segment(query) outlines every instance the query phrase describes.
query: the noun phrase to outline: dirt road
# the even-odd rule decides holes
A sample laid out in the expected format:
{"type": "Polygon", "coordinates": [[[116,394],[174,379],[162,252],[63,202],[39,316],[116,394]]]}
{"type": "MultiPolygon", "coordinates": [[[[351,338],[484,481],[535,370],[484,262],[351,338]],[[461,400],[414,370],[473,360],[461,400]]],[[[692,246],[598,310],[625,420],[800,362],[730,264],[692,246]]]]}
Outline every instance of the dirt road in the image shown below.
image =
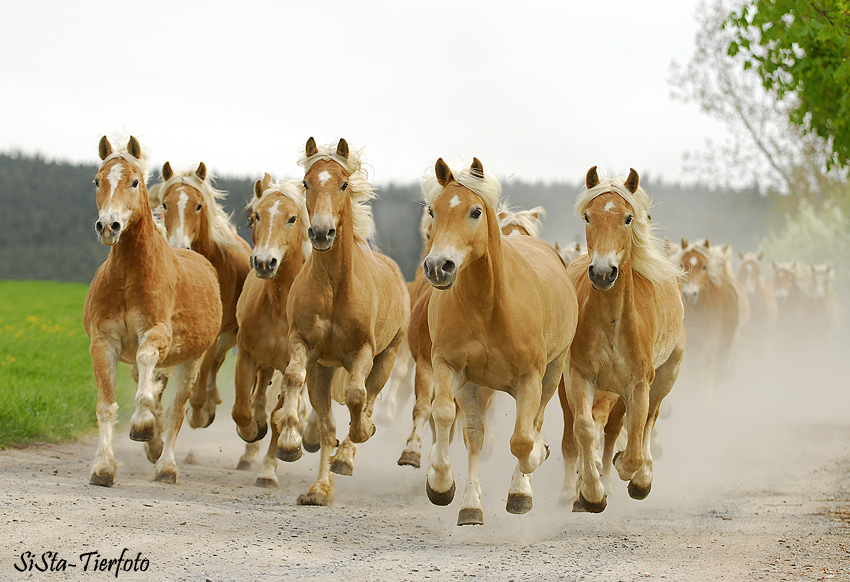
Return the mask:
{"type": "MultiPolygon", "coordinates": [[[[232,469],[243,449],[225,405],[209,430],[190,430],[186,425],[178,443],[179,476],[177,485],[156,484],[140,444],[129,441],[126,423],[115,435],[119,472],[114,488],[90,487],[88,477],[96,446],[93,437],[71,444],[37,446],[0,452],[0,580],[105,580],[116,576],[115,570],[91,572],[99,559],[131,559],[132,571],[119,570],[121,580],[380,580],[688,580],[850,580],[850,397],[846,379],[835,379],[827,366],[773,374],[752,370],[712,399],[680,385],[670,397],[672,415],[658,424],[663,453],[657,460],[652,493],[645,502],[629,499],[623,483],[615,480],[604,514],[575,514],[557,502],[564,469],[559,449],[561,422],[557,399],[550,404],[544,428],[553,453],[534,475],[534,509],[523,517],[507,514],[504,506],[514,462],[506,449],[512,400],[505,396],[497,401],[498,440],[494,456],[481,466],[486,525],[456,527],[460,494],[449,507],[431,506],[424,492],[425,471],[395,465],[406,435],[409,412],[391,426],[381,425],[374,438],[359,448],[353,477],[336,477],[336,501],[331,508],[296,507],[295,498],[313,482],[318,456],[307,454],[294,464],[279,464],[280,489],[271,491],[254,487],[256,469],[245,472],[232,469]]],[[[467,469],[462,443],[455,442],[452,455],[459,492],[467,469]]],[[[337,415],[340,435],[348,423],[341,407],[337,415]]]]}

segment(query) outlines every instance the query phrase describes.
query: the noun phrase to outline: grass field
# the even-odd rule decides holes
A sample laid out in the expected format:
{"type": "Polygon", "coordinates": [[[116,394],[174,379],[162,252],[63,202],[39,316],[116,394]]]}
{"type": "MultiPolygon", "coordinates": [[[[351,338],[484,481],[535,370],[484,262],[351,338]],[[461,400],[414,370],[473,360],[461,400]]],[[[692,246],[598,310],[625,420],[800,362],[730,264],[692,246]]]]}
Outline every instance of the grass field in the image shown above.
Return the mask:
{"type": "MultiPolygon", "coordinates": [[[[36,281],[0,281],[0,448],[37,441],[56,441],[75,438],[96,428],[95,408],[97,395],[88,348],[89,341],[82,324],[83,305],[87,289],[85,284],[36,281]]],[[[134,386],[125,365],[119,365],[117,398],[123,413],[132,412],[134,386]]]]}

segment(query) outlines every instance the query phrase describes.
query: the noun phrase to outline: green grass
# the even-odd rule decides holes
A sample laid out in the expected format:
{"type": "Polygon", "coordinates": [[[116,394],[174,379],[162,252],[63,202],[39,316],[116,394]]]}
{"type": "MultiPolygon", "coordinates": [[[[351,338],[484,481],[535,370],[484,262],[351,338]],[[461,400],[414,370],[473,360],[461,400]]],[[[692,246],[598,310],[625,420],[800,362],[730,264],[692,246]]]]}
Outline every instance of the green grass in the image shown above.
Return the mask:
{"type": "MultiPolygon", "coordinates": [[[[88,347],[89,341],[82,324],[83,305],[88,286],[84,284],[35,281],[0,281],[0,448],[40,441],[54,442],[76,438],[95,429],[97,425],[95,413],[97,394],[88,347]]],[[[119,369],[117,398],[123,412],[131,410],[135,388],[126,367],[121,365],[119,369]]]]}

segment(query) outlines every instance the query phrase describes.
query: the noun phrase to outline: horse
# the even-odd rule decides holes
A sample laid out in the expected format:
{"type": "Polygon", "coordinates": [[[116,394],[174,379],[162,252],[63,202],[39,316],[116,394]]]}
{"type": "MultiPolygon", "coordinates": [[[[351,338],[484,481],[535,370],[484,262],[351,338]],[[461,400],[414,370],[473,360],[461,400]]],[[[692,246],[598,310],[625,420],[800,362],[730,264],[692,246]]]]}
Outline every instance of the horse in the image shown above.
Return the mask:
{"type": "Polygon", "coordinates": [[[137,366],[138,382],[134,413],[131,418],[130,439],[144,442],[148,459],[156,464],[155,480],[175,484],[178,472],[174,456],[175,442],[183,421],[185,406],[207,350],[215,343],[221,326],[222,308],[216,271],[208,260],[194,251],[170,247],[155,225],[145,184],[149,169],[149,155],[134,136],[115,151],[105,135],[99,142],[99,153],[102,163],[94,179],[99,216],[94,226],[100,241],[110,248],[108,257],[95,274],[84,304],[84,326],[91,340],[90,350],[98,393],[96,412],[99,428],[99,443],[90,477],[92,485],[113,486],[117,466],[113,449],[113,431],[118,409],[114,394],[117,363],[121,361],[137,366]],[[162,375],[174,373],[176,389],[164,423],[162,416],[162,375]]]}
{"type": "Polygon", "coordinates": [[[516,421],[509,448],[518,461],[512,477],[506,507],[509,513],[522,514],[532,509],[531,473],[549,456],[541,431],[546,406],[557,388],[575,330],[577,315],[576,297],[561,260],[553,248],[541,240],[525,236],[501,236],[496,211],[501,190],[499,181],[475,157],[469,169],[454,173],[441,157],[435,164],[434,175],[426,177],[421,188],[433,219],[431,250],[422,262],[425,277],[434,288],[428,308],[434,395],[432,410],[436,439],[431,451],[425,490],[431,503],[445,506],[454,498],[455,484],[449,453],[450,432],[456,418],[455,400],[463,416],[463,434],[468,454],[469,472],[457,525],[484,524],[478,468],[484,428],[479,403],[479,386],[506,392],[516,399],[516,421]]]}
{"type": "Polygon", "coordinates": [[[812,271],[810,265],[796,261],[790,262],[773,262],[773,282],[778,308],[777,328],[779,333],[778,340],[796,351],[800,346],[808,346],[816,337],[817,331],[812,317],[819,309],[812,293],[812,271]]]}
{"type": "Polygon", "coordinates": [[[740,332],[749,312],[747,297],[728,265],[721,249],[711,246],[707,238],[691,244],[683,238],[682,247],[674,257],[674,262],[678,262],[683,271],[681,293],[685,309],[685,321],[690,347],[686,365],[689,372],[707,387],[709,397],[717,381],[723,381],[732,370],[734,357],[739,347],[740,332]]]}
{"type": "Polygon", "coordinates": [[[739,252],[739,261],[737,277],[747,294],[750,308],[750,319],[742,332],[747,336],[746,342],[747,346],[759,346],[763,344],[772,332],[778,318],[778,309],[772,281],[762,273],[763,252],[739,252]]]}
{"type": "Polygon", "coordinates": [[[587,248],[577,241],[574,245],[569,245],[562,247],[557,241],[555,244],[555,248],[566,264],[568,265],[573,261],[582,256],[587,254],[587,248]]]}
{"type": "Polygon", "coordinates": [[[834,287],[836,278],[834,269],[830,265],[822,264],[811,265],[811,295],[814,300],[815,308],[813,315],[813,323],[818,335],[818,340],[825,348],[833,343],[840,328],[843,317],[843,312],[834,287]]]}
{"type": "Polygon", "coordinates": [[[546,211],[544,207],[540,206],[524,210],[519,210],[512,208],[506,203],[500,203],[497,214],[500,229],[504,235],[519,235],[532,236],[536,238],[540,238],[541,223],[541,218],[546,216],[546,211]]]}
{"type": "MultiPolygon", "coordinates": [[[[273,181],[268,173],[254,183],[254,195],[247,206],[254,245],[250,258],[252,270],[247,277],[236,307],[236,317],[238,322],[235,397],[232,413],[239,435],[249,443],[261,440],[267,432],[266,390],[275,370],[285,372],[289,362],[288,324],[286,307],[292,285],[311,252],[307,234],[309,223],[305,197],[297,180],[273,181]]],[[[277,487],[278,481],[275,473],[277,462],[276,456],[277,436],[272,422],[272,438],[255,485],[262,487],[277,487]]],[[[282,388],[275,393],[276,404],[271,416],[282,406],[282,388]]]]}
{"type": "MultiPolygon", "coordinates": [[[[562,449],[565,465],[564,496],[574,497],[573,511],[602,512],[608,504],[600,473],[603,464],[598,457],[597,430],[592,406],[625,417],[628,440],[625,450],[613,457],[613,464],[621,480],[629,481],[628,492],[633,499],[644,499],[650,492],[653,474],[651,436],[663,398],[670,392],[677,378],[685,346],[684,311],[678,285],[679,270],[660,251],[649,218],[650,198],[640,186],[638,173],[632,168],[627,178],[600,178],[594,165],[587,173],[584,190],[575,202],[575,213],[585,221],[588,254],[570,263],[567,272],[576,289],[579,307],[578,328],[570,349],[569,366],[559,392],[564,418],[562,449]],[[623,411],[615,411],[618,402],[623,411]]],[[[606,447],[611,447],[620,429],[605,427],[606,447]]]]}
{"type": "Polygon", "coordinates": [[[368,201],[375,196],[362,167],[361,151],[349,149],[347,141],[341,138],[336,144],[319,147],[311,136],[298,163],[305,169],[303,183],[310,222],[308,234],[313,251],[292,286],[287,304],[289,363],[284,374],[284,403],[273,420],[280,435],[277,442],[277,458],[286,461],[295,461],[303,454],[295,409],[298,391],[306,379],[310,401],[317,414],[321,460],[316,482],[296,500],[299,505],[331,505],[333,497],[332,473],[352,475],[357,444],[367,441],[376,431],[371,418],[376,397],[386,383],[408,327],[410,312],[408,290],[400,270],[393,260],[370,247],[374,226],[368,201]],[[331,384],[337,368],[344,368],[349,375],[344,394],[350,417],[349,433],[341,445],[337,443],[335,423],[331,409],[331,384]]]}
{"type": "Polygon", "coordinates": [[[249,270],[250,246],[232,229],[228,216],[219,202],[227,194],[212,187],[212,178],[203,161],[195,168],[175,172],[168,161],[162,166],[162,180],[152,198],[152,205],[160,207],[170,246],[194,250],[207,258],[217,271],[223,311],[219,338],[206,355],[190,399],[189,425],[194,428],[207,427],[214,421],[217,405],[222,402],[215,379],[228,351],[236,345],[237,329],[236,306],[249,270]]]}

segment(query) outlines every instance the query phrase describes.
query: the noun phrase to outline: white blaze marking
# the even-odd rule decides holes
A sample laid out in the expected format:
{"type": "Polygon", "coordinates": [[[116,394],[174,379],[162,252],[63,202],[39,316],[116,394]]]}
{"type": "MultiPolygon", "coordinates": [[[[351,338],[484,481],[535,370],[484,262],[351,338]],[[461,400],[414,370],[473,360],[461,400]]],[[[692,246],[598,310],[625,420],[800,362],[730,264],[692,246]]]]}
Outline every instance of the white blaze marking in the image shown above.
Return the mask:
{"type": "Polygon", "coordinates": [[[110,200],[111,200],[120,181],[123,174],[123,169],[121,163],[117,163],[113,165],[106,179],[109,183],[110,187],[110,200]]]}
{"type": "Polygon", "coordinates": [[[696,266],[698,263],[698,259],[695,257],[691,257],[691,260],[690,258],[689,262],[691,266],[696,266]]]}
{"type": "Polygon", "coordinates": [[[605,206],[604,209],[606,212],[609,212],[613,210],[615,206],[615,205],[613,201],[608,201],[605,206]]]}
{"type": "Polygon", "coordinates": [[[178,214],[180,221],[179,226],[175,234],[175,238],[182,239],[186,239],[185,228],[185,210],[188,203],[188,193],[187,195],[182,187],[178,191],[180,194],[178,202],[178,214]]]}
{"type": "Polygon", "coordinates": [[[331,178],[331,174],[327,171],[323,171],[319,174],[318,178],[322,186],[324,186],[331,178]]]}
{"type": "Polygon", "coordinates": [[[457,194],[450,200],[450,207],[453,208],[460,204],[461,202],[457,194]]]}
{"type": "Polygon", "coordinates": [[[268,232],[265,244],[262,246],[268,247],[271,241],[271,237],[274,229],[275,218],[282,213],[279,208],[281,201],[277,200],[272,206],[269,210],[269,221],[268,232]]]}

